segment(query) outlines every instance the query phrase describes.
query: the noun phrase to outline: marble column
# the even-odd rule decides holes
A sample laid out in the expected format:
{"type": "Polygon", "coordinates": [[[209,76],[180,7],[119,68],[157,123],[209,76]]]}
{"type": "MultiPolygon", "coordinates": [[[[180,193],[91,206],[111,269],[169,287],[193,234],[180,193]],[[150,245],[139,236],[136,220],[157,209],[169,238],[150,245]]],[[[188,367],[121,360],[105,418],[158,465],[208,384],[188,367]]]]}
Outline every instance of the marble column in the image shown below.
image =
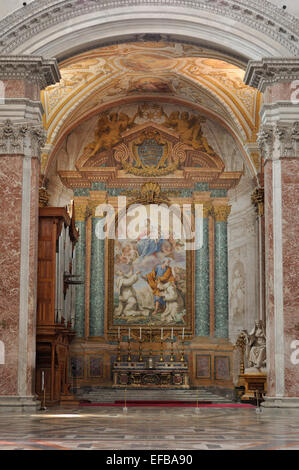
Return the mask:
{"type": "Polygon", "coordinates": [[[264,163],[265,247],[266,318],[267,348],[267,396],[263,406],[270,407],[299,407],[299,371],[298,367],[299,345],[299,276],[298,265],[299,261],[298,248],[299,219],[298,215],[299,199],[299,85],[299,58],[269,59],[257,62],[253,61],[249,63],[245,78],[247,84],[255,87],[264,94],[263,106],[261,112],[261,128],[259,134],[259,141],[264,163]]]}
{"type": "MultiPolygon", "coordinates": [[[[84,281],[85,277],[85,264],[86,242],[86,223],[84,217],[84,212],[81,217],[80,211],[75,202],[76,216],[77,218],[76,223],[76,227],[79,231],[79,237],[78,241],[76,245],[75,258],[75,274],[80,276],[80,280],[84,281]]],[[[75,303],[74,327],[77,338],[84,338],[85,334],[85,282],[84,284],[76,286],[75,297],[74,305],[75,303]]]]}
{"type": "Polygon", "coordinates": [[[203,205],[203,218],[202,222],[203,226],[203,240],[202,247],[195,252],[195,336],[210,336],[210,289],[209,266],[209,217],[211,210],[211,203],[201,202],[203,205]]]}
{"type": "Polygon", "coordinates": [[[104,323],[105,301],[105,241],[98,238],[96,234],[96,226],[100,219],[94,216],[92,219],[91,260],[90,291],[90,310],[89,331],[90,337],[98,337],[104,335],[104,323]]]}
{"type": "Polygon", "coordinates": [[[35,329],[36,313],[37,259],[38,233],[38,197],[41,147],[45,144],[46,135],[42,125],[42,117],[43,109],[40,100],[40,89],[57,82],[61,78],[55,60],[45,60],[41,57],[27,56],[0,56],[0,81],[5,93],[3,102],[0,107],[0,234],[1,267],[0,274],[0,293],[1,297],[0,314],[1,323],[0,338],[5,347],[5,363],[0,366],[0,407],[36,408],[37,404],[35,397],[35,352],[36,334],[35,329]]]}
{"type": "Polygon", "coordinates": [[[227,218],[230,212],[231,207],[227,205],[217,205],[213,207],[213,211],[215,219],[215,267],[214,290],[214,319],[215,323],[214,334],[215,338],[228,338],[228,318],[229,314],[228,295],[228,257],[227,234],[227,218]]]}
{"type": "Polygon", "coordinates": [[[259,262],[258,273],[259,278],[258,293],[258,300],[259,304],[258,313],[258,319],[262,321],[264,325],[266,324],[265,309],[265,290],[264,286],[265,268],[265,235],[264,212],[264,189],[265,188],[261,187],[256,188],[251,197],[251,200],[255,207],[257,215],[258,244],[258,258],[259,262]]]}

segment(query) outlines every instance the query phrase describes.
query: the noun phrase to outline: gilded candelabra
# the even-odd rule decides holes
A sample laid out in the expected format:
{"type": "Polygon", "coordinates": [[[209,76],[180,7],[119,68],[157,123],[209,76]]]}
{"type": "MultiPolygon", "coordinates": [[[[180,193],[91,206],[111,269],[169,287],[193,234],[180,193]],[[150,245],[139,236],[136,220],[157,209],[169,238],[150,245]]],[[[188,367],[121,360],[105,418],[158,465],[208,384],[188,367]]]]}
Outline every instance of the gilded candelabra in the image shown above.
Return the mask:
{"type": "Polygon", "coordinates": [[[128,353],[127,362],[131,362],[131,342],[129,338],[128,340],[128,353]]]}
{"type": "Polygon", "coordinates": [[[120,337],[118,337],[118,348],[117,361],[120,362],[121,360],[121,354],[120,341],[120,337]]]}
{"type": "Polygon", "coordinates": [[[139,343],[139,362],[142,362],[143,361],[142,348],[142,341],[140,338],[139,343]]]}
{"type": "Polygon", "coordinates": [[[161,339],[161,343],[160,356],[160,362],[163,362],[164,361],[163,352],[163,339],[161,339]]]}
{"type": "Polygon", "coordinates": [[[173,344],[173,339],[171,339],[171,352],[170,361],[172,362],[174,361],[174,357],[173,344]]]}
{"type": "Polygon", "coordinates": [[[238,337],[236,343],[235,347],[241,351],[241,357],[240,370],[240,374],[244,374],[245,367],[244,366],[244,356],[246,345],[246,338],[243,332],[241,332],[238,337]]]}
{"type": "Polygon", "coordinates": [[[185,361],[184,354],[184,339],[182,339],[182,346],[181,357],[180,361],[183,362],[185,361]]]}

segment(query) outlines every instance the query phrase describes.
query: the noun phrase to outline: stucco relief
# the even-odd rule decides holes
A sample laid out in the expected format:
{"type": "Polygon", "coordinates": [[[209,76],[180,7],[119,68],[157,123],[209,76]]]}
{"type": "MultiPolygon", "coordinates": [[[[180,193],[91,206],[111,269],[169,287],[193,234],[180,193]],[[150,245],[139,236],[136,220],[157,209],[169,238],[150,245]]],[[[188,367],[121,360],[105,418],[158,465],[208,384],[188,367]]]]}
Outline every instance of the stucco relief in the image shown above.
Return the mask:
{"type": "Polygon", "coordinates": [[[257,232],[256,223],[256,215],[253,207],[250,202],[250,186],[243,176],[244,181],[240,183],[240,188],[231,191],[231,197],[232,211],[228,223],[229,270],[229,337],[234,344],[241,329],[250,329],[255,320],[258,318],[258,304],[257,300],[258,278],[257,232]]]}
{"type": "Polygon", "coordinates": [[[246,291],[245,287],[244,266],[242,262],[239,261],[234,264],[231,285],[230,306],[230,310],[231,320],[234,325],[241,325],[244,319],[245,311],[245,297],[246,291]]]}

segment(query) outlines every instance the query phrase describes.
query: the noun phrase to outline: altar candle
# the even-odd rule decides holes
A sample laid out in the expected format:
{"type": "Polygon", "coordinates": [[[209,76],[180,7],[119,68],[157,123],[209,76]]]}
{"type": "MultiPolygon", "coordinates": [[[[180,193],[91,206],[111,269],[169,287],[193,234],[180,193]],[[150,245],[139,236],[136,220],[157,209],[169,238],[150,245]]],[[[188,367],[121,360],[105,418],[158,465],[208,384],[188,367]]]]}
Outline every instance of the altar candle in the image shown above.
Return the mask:
{"type": "Polygon", "coordinates": [[[118,327],[118,339],[120,339],[120,327],[118,327]]]}
{"type": "Polygon", "coordinates": [[[182,336],[182,340],[184,340],[184,329],[186,328],[183,328],[182,336]]]}
{"type": "Polygon", "coordinates": [[[171,338],[173,341],[173,329],[172,327],[171,334],[171,338]]]}
{"type": "Polygon", "coordinates": [[[128,331],[129,337],[128,335],[130,341],[130,327],[128,331]]]}
{"type": "Polygon", "coordinates": [[[142,328],[140,326],[140,341],[142,338],[142,328]]]}
{"type": "Polygon", "coordinates": [[[44,371],[42,371],[42,391],[44,391],[44,371]]]}
{"type": "Polygon", "coordinates": [[[161,328],[161,340],[163,340],[163,328],[161,328]]]}

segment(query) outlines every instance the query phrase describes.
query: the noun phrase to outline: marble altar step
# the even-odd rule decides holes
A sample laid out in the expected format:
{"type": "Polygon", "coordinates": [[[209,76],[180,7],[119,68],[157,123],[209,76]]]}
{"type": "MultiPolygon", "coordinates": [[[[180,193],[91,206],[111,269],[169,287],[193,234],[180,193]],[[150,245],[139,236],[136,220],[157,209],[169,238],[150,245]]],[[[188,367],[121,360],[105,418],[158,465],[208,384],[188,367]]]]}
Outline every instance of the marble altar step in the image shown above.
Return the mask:
{"type": "MultiPolygon", "coordinates": [[[[194,401],[218,403],[232,403],[232,401],[227,397],[222,396],[205,389],[195,390],[181,390],[173,389],[175,390],[163,389],[164,390],[127,389],[126,396],[127,401],[175,401],[190,402],[194,401]]],[[[77,400],[87,400],[92,403],[113,403],[116,401],[124,400],[125,393],[124,390],[116,389],[106,389],[95,388],[86,391],[82,390],[78,390],[76,396],[77,400]]]]}

